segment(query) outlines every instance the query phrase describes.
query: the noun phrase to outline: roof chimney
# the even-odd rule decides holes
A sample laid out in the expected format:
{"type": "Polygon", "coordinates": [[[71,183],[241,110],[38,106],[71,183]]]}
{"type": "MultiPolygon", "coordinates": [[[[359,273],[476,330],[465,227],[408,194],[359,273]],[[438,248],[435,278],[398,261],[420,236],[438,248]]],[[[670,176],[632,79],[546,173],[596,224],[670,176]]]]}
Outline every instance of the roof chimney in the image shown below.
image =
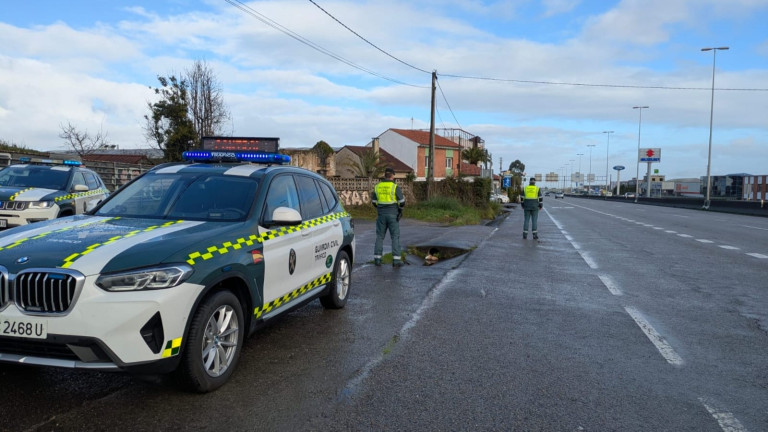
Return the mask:
{"type": "Polygon", "coordinates": [[[374,137],[373,139],[372,137],[372,146],[374,154],[379,155],[379,139],[378,137],[374,137]]]}

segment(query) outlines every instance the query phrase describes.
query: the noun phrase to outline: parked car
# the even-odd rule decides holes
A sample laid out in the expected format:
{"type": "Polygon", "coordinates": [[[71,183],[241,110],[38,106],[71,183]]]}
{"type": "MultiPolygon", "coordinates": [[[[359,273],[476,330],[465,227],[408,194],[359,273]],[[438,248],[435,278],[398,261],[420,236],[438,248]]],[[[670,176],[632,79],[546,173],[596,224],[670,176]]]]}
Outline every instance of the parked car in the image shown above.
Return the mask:
{"type": "Polygon", "coordinates": [[[330,182],[314,172],[284,164],[289,156],[263,153],[195,151],[184,153],[190,162],[158,165],[118,190],[88,214],[41,222],[0,233],[0,362],[93,370],[134,372],[141,375],[172,374],[183,387],[198,392],[209,392],[223,385],[232,376],[243,350],[244,338],[269,322],[317,298],[326,309],[344,308],[349,294],[355,245],[352,221],[330,182]]]}
{"type": "Polygon", "coordinates": [[[98,174],[82,166],[80,161],[72,160],[60,160],[22,157],[19,164],[10,165],[0,170],[0,228],[9,228],[66,216],[80,214],[92,209],[110,193],[98,174]]]}
{"type": "Polygon", "coordinates": [[[505,194],[497,193],[495,193],[491,195],[491,201],[504,204],[510,202],[509,197],[505,194]]]}
{"type": "Polygon", "coordinates": [[[623,194],[624,198],[635,198],[635,193],[632,193],[628,192],[623,194]]]}

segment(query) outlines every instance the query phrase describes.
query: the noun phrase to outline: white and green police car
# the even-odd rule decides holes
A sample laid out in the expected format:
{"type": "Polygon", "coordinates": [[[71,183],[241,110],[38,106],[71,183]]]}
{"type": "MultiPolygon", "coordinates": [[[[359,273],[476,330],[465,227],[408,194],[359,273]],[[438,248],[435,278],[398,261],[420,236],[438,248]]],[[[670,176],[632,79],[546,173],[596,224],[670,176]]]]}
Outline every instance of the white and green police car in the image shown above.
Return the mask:
{"type": "Polygon", "coordinates": [[[80,161],[46,159],[22,157],[19,164],[11,165],[0,170],[0,228],[21,226],[36,222],[83,213],[95,207],[97,203],[110,194],[99,175],[89,169],[82,167],[80,161]]]}
{"type": "Polygon", "coordinates": [[[99,370],[117,370],[146,374],[172,373],[186,387],[199,392],[212,391],[226,382],[236,367],[245,337],[270,319],[318,298],[325,308],[344,308],[349,292],[355,245],[353,226],[332,185],[322,177],[305,169],[277,164],[289,157],[278,154],[237,152],[197,151],[184,154],[192,162],[159,165],[125,186],[87,214],[28,225],[0,233],[0,362],[99,370]],[[237,163],[221,162],[232,157],[260,163],[237,163]]]}

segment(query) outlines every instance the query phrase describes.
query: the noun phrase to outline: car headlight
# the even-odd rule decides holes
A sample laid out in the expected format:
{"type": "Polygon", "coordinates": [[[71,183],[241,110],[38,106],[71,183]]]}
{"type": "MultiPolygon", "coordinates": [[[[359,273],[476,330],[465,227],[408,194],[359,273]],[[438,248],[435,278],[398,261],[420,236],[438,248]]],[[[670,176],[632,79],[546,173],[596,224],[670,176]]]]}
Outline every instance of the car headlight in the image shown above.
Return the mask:
{"type": "Polygon", "coordinates": [[[27,206],[31,209],[47,209],[53,207],[54,202],[50,201],[40,201],[36,202],[29,202],[27,206]]]}
{"type": "Polygon", "coordinates": [[[107,274],[99,276],[96,281],[96,285],[105,290],[110,291],[130,291],[164,289],[174,287],[184,282],[191,275],[193,271],[191,267],[185,264],[179,264],[165,267],[156,267],[111,274],[107,274]]]}

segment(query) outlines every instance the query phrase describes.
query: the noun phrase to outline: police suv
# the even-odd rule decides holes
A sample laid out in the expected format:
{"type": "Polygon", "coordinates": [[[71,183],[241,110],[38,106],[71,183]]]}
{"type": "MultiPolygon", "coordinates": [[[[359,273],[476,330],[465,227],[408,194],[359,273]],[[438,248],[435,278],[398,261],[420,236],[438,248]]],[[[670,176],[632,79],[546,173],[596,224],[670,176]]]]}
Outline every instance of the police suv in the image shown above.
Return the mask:
{"type": "Polygon", "coordinates": [[[95,207],[97,203],[109,195],[109,191],[98,174],[81,166],[81,162],[74,160],[60,160],[22,157],[19,164],[9,166],[0,170],[0,228],[12,227],[82,213],[95,207]]]}
{"type": "Polygon", "coordinates": [[[212,391],[225,383],[235,370],[245,337],[272,318],[319,298],[324,308],[337,309],[345,306],[349,292],[355,245],[353,225],[330,182],[309,170],[283,165],[289,156],[259,152],[209,150],[184,153],[189,162],[159,165],[120,189],[88,214],[29,225],[0,233],[0,361],[32,365],[156,374],[172,373],[184,387],[200,392],[212,391]]]}

